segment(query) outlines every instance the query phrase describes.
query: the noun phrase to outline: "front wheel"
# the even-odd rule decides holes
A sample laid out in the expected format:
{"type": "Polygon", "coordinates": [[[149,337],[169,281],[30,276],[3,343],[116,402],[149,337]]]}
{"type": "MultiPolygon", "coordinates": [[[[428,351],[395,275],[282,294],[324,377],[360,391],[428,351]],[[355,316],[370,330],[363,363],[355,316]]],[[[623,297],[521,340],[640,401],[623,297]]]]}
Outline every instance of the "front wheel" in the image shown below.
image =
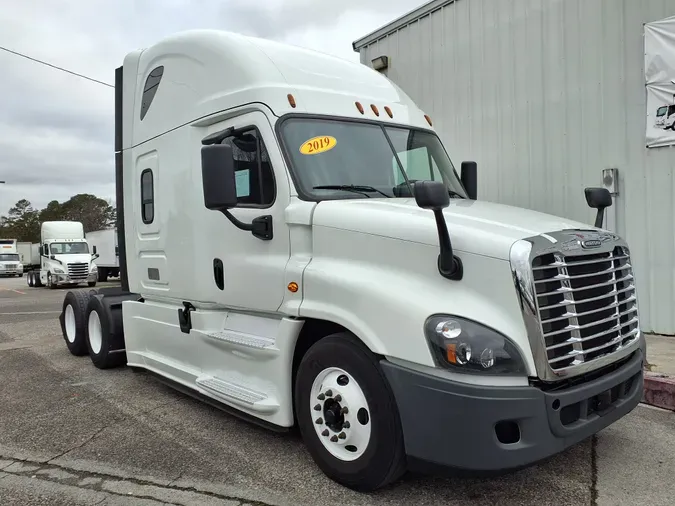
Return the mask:
{"type": "Polygon", "coordinates": [[[47,276],[47,287],[50,289],[56,289],[57,287],[52,278],[51,273],[48,273],[47,276]]]}
{"type": "Polygon", "coordinates": [[[402,430],[397,407],[393,394],[382,372],[376,357],[350,333],[344,332],[324,338],[310,348],[300,363],[295,384],[295,408],[297,421],[304,440],[313,459],[328,477],[349,488],[363,492],[373,491],[398,479],[406,471],[406,463],[402,430]]]}
{"type": "Polygon", "coordinates": [[[97,282],[95,281],[91,281],[93,282],[88,282],[88,287],[95,287],[97,282]]]}

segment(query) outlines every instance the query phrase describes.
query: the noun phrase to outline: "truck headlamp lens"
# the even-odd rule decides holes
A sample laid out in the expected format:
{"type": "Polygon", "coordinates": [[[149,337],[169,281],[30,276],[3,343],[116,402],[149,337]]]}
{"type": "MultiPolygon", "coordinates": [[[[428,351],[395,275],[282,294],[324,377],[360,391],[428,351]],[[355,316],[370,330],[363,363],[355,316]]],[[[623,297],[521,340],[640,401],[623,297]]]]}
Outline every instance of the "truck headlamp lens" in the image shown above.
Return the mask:
{"type": "Polygon", "coordinates": [[[58,267],[54,267],[54,272],[57,273],[64,273],[64,270],[58,267]]]}
{"type": "Polygon", "coordinates": [[[499,375],[522,375],[526,374],[524,362],[518,350],[510,340],[494,330],[473,321],[449,315],[434,315],[427,319],[425,326],[425,334],[433,356],[438,366],[460,372],[499,375]]]}

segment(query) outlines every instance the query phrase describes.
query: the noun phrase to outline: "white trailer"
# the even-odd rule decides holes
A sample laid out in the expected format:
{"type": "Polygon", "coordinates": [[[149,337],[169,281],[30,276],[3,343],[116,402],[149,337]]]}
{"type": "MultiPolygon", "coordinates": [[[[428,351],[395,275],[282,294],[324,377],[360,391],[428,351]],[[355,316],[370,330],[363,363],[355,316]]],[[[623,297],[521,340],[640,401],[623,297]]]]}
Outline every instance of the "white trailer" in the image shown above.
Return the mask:
{"type": "Polygon", "coordinates": [[[10,277],[15,276],[19,277],[23,276],[23,265],[20,260],[20,257],[17,246],[18,243],[16,239],[0,239],[0,276],[5,276],[10,277]]]}
{"type": "Polygon", "coordinates": [[[40,268],[40,258],[39,245],[26,242],[18,242],[16,245],[16,249],[19,254],[19,260],[23,266],[23,271],[27,272],[35,268],[40,268]]]}
{"type": "Polygon", "coordinates": [[[592,218],[579,190],[590,185],[604,186],[612,193],[614,204],[608,211],[606,228],[631,241],[633,265],[641,275],[635,278],[642,302],[641,324],[644,331],[675,335],[675,256],[672,249],[675,242],[675,148],[675,110],[673,96],[675,89],[675,1],[649,0],[574,1],[570,0],[433,0],[353,42],[363,64],[378,70],[415,100],[433,118],[434,126],[452,154],[476,160],[483,169],[479,187],[480,194],[489,200],[562,216],[584,222],[592,218]]]}
{"type": "Polygon", "coordinates": [[[316,464],[335,481],[359,491],[375,490],[424,463],[480,471],[501,471],[530,465],[593,435],[630,412],[642,400],[644,350],[628,243],[602,227],[604,211],[613,202],[606,188],[586,188],[586,202],[597,211],[594,225],[477,199],[477,166],[463,161],[459,175],[428,118],[405,93],[373,69],[313,51],[220,31],[198,30],[177,34],[126,56],[115,77],[115,134],[118,235],[122,283],[121,288],[67,292],[60,319],[65,344],[73,355],[88,355],[99,369],[124,365],[154,374],[180,390],[274,430],[283,431],[297,425],[316,464]]]}
{"type": "Polygon", "coordinates": [[[112,228],[90,232],[85,234],[87,240],[91,247],[97,249],[98,257],[96,261],[96,265],[98,270],[98,282],[105,282],[110,277],[119,277],[119,255],[117,233],[117,228],[112,228]]]}
{"type": "Polygon", "coordinates": [[[62,285],[72,286],[86,282],[91,288],[96,285],[98,274],[94,261],[97,257],[95,250],[91,251],[86,240],[82,223],[70,221],[51,221],[41,223],[40,268],[27,274],[27,284],[31,287],[47,286],[52,289],[62,285]]]}

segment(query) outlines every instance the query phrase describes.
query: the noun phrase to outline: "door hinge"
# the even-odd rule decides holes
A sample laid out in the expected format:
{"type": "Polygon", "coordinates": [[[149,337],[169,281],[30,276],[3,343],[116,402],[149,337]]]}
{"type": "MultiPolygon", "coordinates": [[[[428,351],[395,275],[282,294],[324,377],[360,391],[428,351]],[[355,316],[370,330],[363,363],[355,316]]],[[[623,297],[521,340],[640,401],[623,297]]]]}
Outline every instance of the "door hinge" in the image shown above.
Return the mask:
{"type": "Polygon", "coordinates": [[[191,314],[192,311],[196,310],[192,303],[183,301],[183,308],[178,310],[178,317],[180,328],[183,333],[189,334],[191,329],[192,329],[191,314]]]}

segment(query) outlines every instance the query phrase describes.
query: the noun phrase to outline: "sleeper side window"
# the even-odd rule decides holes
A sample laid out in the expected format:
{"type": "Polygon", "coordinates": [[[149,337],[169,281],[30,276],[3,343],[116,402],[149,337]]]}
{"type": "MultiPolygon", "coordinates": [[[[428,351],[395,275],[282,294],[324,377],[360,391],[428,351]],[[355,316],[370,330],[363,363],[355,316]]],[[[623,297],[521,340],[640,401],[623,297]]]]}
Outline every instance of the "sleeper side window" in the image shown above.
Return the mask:
{"type": "Polygon", "coordinates": [[[254,127],[239,133],[235,136],[224,139],[223,143],[232,147],[234,160],[236,189],[238,206],[245,207],[269,207],[275,201],[275,182],[268,152],[261,135],[254,127]]]}
{"type": "Polygon", "coordinates": [[[149,224],[153,222],[154,218],[154,189],[153,174],[151,169],[145,169],[141,174],[141,216],[144,224],[149,224]]]}

